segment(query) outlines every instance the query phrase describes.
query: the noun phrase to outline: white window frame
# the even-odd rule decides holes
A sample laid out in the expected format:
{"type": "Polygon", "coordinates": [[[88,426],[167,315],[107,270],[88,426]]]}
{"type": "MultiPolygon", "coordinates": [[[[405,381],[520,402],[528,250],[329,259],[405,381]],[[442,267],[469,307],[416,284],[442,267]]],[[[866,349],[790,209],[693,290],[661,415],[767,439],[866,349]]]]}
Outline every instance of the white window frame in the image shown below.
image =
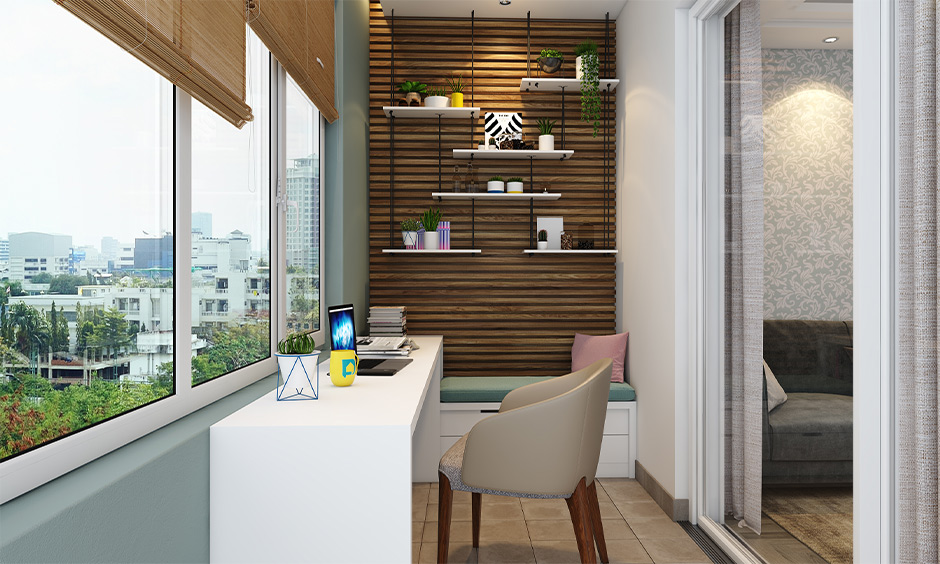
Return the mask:
{"type": "MultiPolygon", "coordinates": [[[[271,357],[193,387],[190,362],[174,362],[176,391],[173,395],[66,436],[0,463],[0,505],[175,421],[276,372],[275,347],[285,330],[284,247],[285,223],[278,212],[276,188],[278,175],[285,176],[285,163],[282,159],[284,139],[283,118],[284,106],[283,89],[286,71],[271,57],[272,92],[281,92],[281,98],[275,98],[272,108],[279,121],[272,119],[272,157],[278,157],[271,165],[270,215],[271,237],[271,357]]],[[[174,127],[173,160],[169,160],[174,180],[174,253],[175,258],[174,305],[175,351],[189,351],[191,346],[191,296],[192,128],[192,98],[178,88],[172,88],[174,127]]],[[[323,156],[324,122],[321,115],[320,148],[320,218],[320,300],[324,295],[323,277],[324,247],[323,221],[325,174],[323,156]]],[[[323,343],[325,310],[322,306],[320,331],[314,337],[323,343]]]]}

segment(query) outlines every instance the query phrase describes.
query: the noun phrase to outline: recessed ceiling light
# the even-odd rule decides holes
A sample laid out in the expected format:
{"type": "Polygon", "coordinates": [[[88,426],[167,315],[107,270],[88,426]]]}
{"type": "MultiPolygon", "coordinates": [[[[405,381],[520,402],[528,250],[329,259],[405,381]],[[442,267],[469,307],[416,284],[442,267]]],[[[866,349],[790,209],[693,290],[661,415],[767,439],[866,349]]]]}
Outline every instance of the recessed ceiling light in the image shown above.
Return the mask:
{"type": "Polygon", "coordinates": [[[828,44],[835,43],[839,38],[835,36],[831,36],[824,39],[823,42],[828,44]]]}
{"type": "Polygon", "coordinates": [[[500,5],[506,6],[511,4],[511,0],[499,0],[500,5]]]}

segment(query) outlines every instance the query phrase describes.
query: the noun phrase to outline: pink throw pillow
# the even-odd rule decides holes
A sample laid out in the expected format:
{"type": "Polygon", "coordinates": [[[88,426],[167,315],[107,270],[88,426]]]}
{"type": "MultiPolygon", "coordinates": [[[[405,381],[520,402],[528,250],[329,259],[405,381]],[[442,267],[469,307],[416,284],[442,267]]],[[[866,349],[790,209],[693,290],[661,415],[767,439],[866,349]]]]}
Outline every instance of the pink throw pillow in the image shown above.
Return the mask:
{"type": "Polygon", "coordinates": [[[572,350],[572,372],[579,370],[603,358],[611,358],[613,362],[611,382],[624,382],[624,376],[625,358],[629,332],[619,334],[599,336],[587,335],[576,333],[572,350]]]}

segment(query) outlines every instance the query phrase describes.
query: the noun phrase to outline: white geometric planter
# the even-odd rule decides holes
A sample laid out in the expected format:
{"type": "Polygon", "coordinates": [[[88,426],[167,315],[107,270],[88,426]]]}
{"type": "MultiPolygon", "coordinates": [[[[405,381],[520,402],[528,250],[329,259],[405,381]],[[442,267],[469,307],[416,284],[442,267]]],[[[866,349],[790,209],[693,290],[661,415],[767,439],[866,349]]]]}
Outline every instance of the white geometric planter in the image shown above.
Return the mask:
{"type": "Polygon", "coordinates": [[[417,235],[418,235],[416,231],[402,231],[403,243],[405,249],[417,249],[417,235]]]}
{"type": "Polygon", "coordinates": [[[278,369],[277,401],[290,401],[313,400],[318,399],[318,364],[319,350],[310,354],[294,355],[275,353],[277,359],[278,369]]]}

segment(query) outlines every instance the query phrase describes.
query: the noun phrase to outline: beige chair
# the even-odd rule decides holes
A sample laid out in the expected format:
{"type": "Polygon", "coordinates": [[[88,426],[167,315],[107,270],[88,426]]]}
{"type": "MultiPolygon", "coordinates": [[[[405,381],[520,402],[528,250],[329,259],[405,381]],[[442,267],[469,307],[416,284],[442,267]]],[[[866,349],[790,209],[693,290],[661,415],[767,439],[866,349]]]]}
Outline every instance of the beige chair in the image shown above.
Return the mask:
{"type": "Polygon", "coordinates": [[[595,562],[594,539],[602,562],[607,563],[608,559],[594,478],[598,463],[609,394],[612,365],[611,359],[602,359],[577,372],[513,390],[503,399],[498,413],[479,422],[443,455],[439,468],[438,563],[447,561],[452,505],[453,491],[472,491],[472,530],[474,547],[479,547],[479,537],[482,494],[545,499],[566,498],[574,529],[582,562],[595,562]]]}

